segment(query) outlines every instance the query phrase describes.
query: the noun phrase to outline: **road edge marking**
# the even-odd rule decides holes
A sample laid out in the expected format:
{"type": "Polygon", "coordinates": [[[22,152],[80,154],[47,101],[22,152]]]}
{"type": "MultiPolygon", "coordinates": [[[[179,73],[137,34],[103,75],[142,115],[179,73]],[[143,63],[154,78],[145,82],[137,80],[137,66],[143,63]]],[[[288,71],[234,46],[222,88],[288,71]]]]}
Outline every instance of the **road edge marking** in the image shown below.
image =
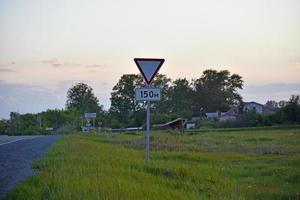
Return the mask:
{"type": "Polygon", "coordinates": [[[36,138],[40,136],[34,136],[30,138],[22,138],[15,140],[7,142],[0,144],[0,146],[8,144],[22,140],[29,140],[30,139],[31,140],[36,138]]]}

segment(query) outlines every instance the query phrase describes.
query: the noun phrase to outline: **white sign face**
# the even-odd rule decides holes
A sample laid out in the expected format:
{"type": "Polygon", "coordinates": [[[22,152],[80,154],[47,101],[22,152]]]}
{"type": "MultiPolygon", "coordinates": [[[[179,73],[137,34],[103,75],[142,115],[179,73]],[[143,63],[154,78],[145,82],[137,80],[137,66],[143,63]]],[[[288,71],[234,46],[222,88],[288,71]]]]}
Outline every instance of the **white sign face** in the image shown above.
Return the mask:
{"type": "Polygon", "coordinates": [[[161,97],[161,89],[159,88],[139,88],[135,89],[135,97],[137,101],[160,101],[161,97]]]}
{"type": "Polygon", "coordinates": [[[96,113],[85,113],[85,118],[95,118],[96,117],[96,113]]]}
{"type": "Polygon", "coordinates": [[[135,58],[134,60],[140,71],[143,76],[146,83],[149,84],[151,83],[154,77],[158,72],[160,68],[164,62],[164,59],[150,58],[135,58]]]}

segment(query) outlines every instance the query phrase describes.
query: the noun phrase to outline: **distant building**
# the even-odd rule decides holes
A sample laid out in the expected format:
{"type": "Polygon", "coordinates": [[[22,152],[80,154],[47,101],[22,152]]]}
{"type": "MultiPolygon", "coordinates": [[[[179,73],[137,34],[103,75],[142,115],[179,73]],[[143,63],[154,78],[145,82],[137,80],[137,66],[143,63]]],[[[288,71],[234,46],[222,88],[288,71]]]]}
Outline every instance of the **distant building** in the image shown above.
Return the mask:
{"type": "Polygon", "coordinates": [[[216,112],[208,112],[206,113],[205,114],[205,115],[207,119],[218,118],[218,113],[216,112]]]}
{"type": "MultiPolygon", "coordinates": [[[[235,120],[239,114],[239,109],[236,107],[232,107],[226,112],[218,112],[220,111],[215,112],[211,112],[205,113],[205,115],[207,119],[211,119],[215,118],[221,120],[219,121],[235,120]]],[[[264,115],[274,113],[275,111],[274,109],[252,101],[253,102],[245,102],[243,105],[243,106],[242,110],[246,112],[249,111],[254,111],[259,114],[264,115]]]]}
{"type": "Polygon", "coordinates": [[[254,101],[250,102],[245,102],[243,106],[243,111],[255,111],[255,112],[263,115],[268,114],[274,113],[276,111],[273,109],[263,105],[256,102],[252,102],[254,101]]]}
{"type": "Polygon", "coordinates": [[[264,106],[264,105],[254,102],[245,102],[243,106],[243,111],[255,111],[256,113],[263,114],[264,106]]]}
{"type": "Polygon", "coordinates": [[[209,119],[218,118],[222,116],[222,115],[226,113],[227,112],[223,112],[217,111],[215,112],[211,112],[205,113],[206,118],[209,119]]]}
{"type": "Polygon", "coordinates": [[[199,116],[193,116],[195,117],[191,117],[193,118],[189,121],[193,121],[194,122],[199,120],[203,117],[199,116]]]}
{"type": "Polygon", "coordinates": [[[186,121],[185,128],[188,129],[195,129],[196,127],[196,122],[194,121],[188,121],[187,123],[186,121]]]}
{"type": "Polygon", "coordinates": [[[219,118],[220,121],[235,120],[239,113],[239,109],[237,107],[233,107],[226,112],[222,114],[219,118]]]}

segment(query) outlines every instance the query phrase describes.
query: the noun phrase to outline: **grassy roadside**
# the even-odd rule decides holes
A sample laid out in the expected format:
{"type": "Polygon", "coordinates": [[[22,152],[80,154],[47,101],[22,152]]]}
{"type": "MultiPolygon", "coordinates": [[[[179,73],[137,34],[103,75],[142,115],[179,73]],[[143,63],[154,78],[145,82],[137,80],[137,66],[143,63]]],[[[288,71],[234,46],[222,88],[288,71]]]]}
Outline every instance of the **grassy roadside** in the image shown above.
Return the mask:
{"type": "Polygon", "coordinates": [[[139,148],[140,143],[131,141],[140,141],[143,136],[137,135],[118,135],[114,136],[96,135],[71,135],[60,139],[41,161],[35,163],[34,167],[39,170],[39,174],[22,183],[13,191],[7,195],[5,199],[300,199],[300,159],[299,155],[300,139],[300,130],[279,131],[269,130],[269,132],[259,131],[246,132],[242,134],[233,132],[224,134],[200,133],[196,135],[186,135],[182,136],[166,134],[156,134],[152,139],[152,143],[158,144],[156,151],[152,151],[150,155],[151,162],[148,166],[144,162],[144,150],[139,148]],[[269,151],[263,152],[244,151],[242,147],[262,146],[271,148],[279,142],[279,147],[281,153],[269,151]],[[183,147],[177,151],[162,144],[179,144],[183,147]],[[210,146],[214,143],[218,146],[217,150],[204,148],[210,146]],[[189,149],[188,145],[194,145],[196,149],[189,149]],[[225,147],[233,147],[224,151],[225,147]]]}

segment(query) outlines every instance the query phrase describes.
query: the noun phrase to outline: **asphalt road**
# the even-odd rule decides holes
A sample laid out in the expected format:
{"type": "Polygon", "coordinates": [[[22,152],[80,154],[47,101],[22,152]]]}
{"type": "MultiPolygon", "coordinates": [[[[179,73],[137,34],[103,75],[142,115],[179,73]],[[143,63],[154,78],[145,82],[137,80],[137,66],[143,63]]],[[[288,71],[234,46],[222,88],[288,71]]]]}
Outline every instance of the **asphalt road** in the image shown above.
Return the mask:
{"type": "Polygon", "coordinates": [[[4,197],[6,193],[16,187],[18,183],[33,175],[34,175],[34,171],[31,167],[32,162],[41,158],[46,151],[60,136],[58,135],[52,135],[50,136],[16,136],[12,137],[4,136],[0,136],[0,199],[4,197]]]}

